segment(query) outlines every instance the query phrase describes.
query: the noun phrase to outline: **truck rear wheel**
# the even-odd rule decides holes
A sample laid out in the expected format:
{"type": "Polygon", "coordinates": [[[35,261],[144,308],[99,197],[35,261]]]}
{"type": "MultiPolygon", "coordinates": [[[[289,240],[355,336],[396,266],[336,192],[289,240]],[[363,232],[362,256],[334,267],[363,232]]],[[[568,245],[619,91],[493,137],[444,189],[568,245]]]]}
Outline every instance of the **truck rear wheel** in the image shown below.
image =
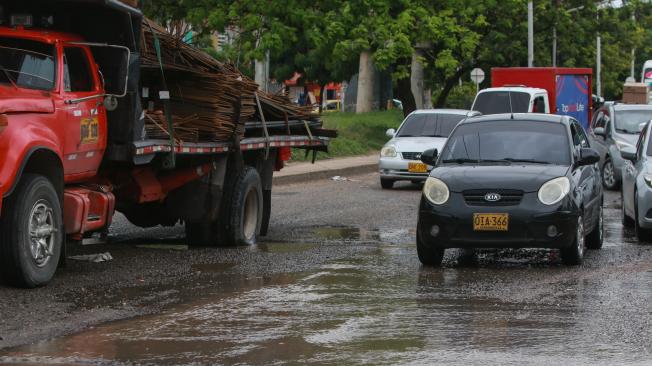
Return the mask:
{"type": "Polygon", "coordinates": [[[47,284],[53,277],[58,265],[61,254],[64,234],[62,212],[60,201],[54,187],[50,181],[43,176],[31,174],[25,174],[15,192],[8,198],[0,223],[0,270],[3,276],[10,284],[21,287],[32,288],[47,284]]]}
{"type": "Polygon", "coordinates": [[[245,167],[235,182],[230,200],[229,224],[226,232],[228,240],[235,245],[250,245],[255,244],[260,233],[263,219],[263,198],[261,178],[256,169],[249,167],[245,167]]]}

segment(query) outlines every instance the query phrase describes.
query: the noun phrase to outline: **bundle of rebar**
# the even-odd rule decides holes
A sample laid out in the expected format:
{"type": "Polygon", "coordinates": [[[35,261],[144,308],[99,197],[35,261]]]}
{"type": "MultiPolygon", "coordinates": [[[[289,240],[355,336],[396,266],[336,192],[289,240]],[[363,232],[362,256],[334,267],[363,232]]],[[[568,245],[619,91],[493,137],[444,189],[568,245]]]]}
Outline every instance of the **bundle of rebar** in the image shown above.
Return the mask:
{"type": "MultiPolygon", "coordinates": [[[[258,90],[258,85],[232,65],[221,62],[199,49],[185,43],[182,39],[167,32],[164,28],[150,20],[144,19],[141,52],[141,65],[143,69],[143,80],[152,79],[158,74],[158,85],[152,85],[151,90],[163,89],[159,79],[164,79],[170,99],[169,103],[175,138],[182,141],[196,142],[201,141],[227,141],[236,134],[243,138],[245,132],[245,121],[262,121],[255,99],[255,92],[258,94],[265,120],[317,120],[311,108],[295,105],[284,95],[274,95],[258,90]]],[[[164,110],[164,102],[160,100],[152,101],[154,108],[150,108],[146,122],[146,132],[151,136],[169,135],[164,113],[151,113],[164,110]]]]}

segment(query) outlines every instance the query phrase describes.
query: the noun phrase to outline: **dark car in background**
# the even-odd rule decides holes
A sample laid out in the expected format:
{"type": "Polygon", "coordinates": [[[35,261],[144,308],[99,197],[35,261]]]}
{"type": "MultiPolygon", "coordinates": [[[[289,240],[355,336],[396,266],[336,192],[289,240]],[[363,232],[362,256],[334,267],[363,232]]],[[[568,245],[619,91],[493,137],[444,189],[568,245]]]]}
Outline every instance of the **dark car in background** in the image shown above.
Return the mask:
{"type": "Polygon", "coordinates": [[[585,133],[578,121],[567,116],[539,114],[502,114],[470,118],[461,122],[451,134],[441,153],[433,149],[422,153],[423,163],[435,165],[424,185],[417,227],[417,248],[420,261],[426,265],[440,265],[446,248],[556,248],[561,250],[562,262],[570,265],[581,264],[586,248],[601,249],[603,238],[603,191],[598,167],[599,155],[591,146],[585,133]]]}
{"type": "Polygon", "coordinates": [[[588,132],[590,143],[598,152],[601,158],[600,164],[602,181],[606,189],[616,190],[620,187],[622,180],[622,169],[626,162],[621,156],[621,150],[626,149],[634,149],[642,127],[652,119],[652,105],[637,105],[616,103],[606,105],[599,109],[595,113],[588,132]]]}

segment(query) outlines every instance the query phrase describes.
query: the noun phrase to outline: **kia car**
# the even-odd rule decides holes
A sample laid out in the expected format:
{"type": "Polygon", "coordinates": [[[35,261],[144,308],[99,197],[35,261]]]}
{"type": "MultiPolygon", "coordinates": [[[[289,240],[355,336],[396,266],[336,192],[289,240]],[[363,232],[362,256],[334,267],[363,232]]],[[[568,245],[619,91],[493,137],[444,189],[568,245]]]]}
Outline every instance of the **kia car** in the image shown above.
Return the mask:
{"type": "Polygon", "coordinates": [[[599,155],[591,146],[579,121],[567,116],[540,114],[497,114],[466,119],[456,127],[443,148],[427,150],[422,155],[422,162],[435,166],[424,184],[417,227],[417,250],[420,261],[426,265],[440,265],[446,248],[549,248],[560,249],[562,262],[571,265],[581,264],[586,249],[601,249],[603,238],[603,192],[598,165],[599,155]]]}
{"type": "Polygon", "coordinates": [[[623,225],[635,228],[635,232],[639,240],[648,241],[652,238],[652,146],[649,139],[651,125],[648,123],[643,129],[637,142],[635,148],[631,147],[627,147],[620,151],[625,162],[622,173],[622,213],[623,225]]]}
{"type": "Polygon", "coordinates": [[[595,112],[588,133],[589,140],[593,147],[597,150],[601,157],[600,165],[603,185],[610,190],[617,190],[620,186],[622,179],[621,173],[625,161],[621,156],[620,151],[624,148],[633,147],[638,139],[641,127],[652,118],[652,105],[638,105],[615,103],[604,106],[595,112]]]}
{"type": "Polygon", "coordinates": [[[447,109],[433,109],[429,110],[418,110],[408,115],[396,131],[392,129],[387,130],[387,136],[391,138],[380,151],[379,168],[381,186],[385,189],[391,189],[396,181],[409,181],[416,183],[425,181],[431,168],[420,161],[420,155],[425,149],[437,148],[441,149],[451,131],[460,121],[468,116],[480,115],[478,113],[465,110],[447,109]]]}

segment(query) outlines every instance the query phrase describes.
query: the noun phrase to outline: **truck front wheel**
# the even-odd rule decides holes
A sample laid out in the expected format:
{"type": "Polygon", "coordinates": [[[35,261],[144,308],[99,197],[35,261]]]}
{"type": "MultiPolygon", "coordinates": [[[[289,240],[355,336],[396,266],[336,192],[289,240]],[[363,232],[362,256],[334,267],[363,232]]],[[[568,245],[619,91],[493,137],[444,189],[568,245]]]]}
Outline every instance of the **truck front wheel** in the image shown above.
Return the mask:
{"type": "Polygon", "coordinates": [[[64,231],[61,205],[53,184],[43,176],[31,174],[25,174],[16,190],[8,199],[0,222],[0,255],[1,271],[4,279],[13,285],[21,287],[32,288],[47,284],[53,277],[58,265],[62,249],[64,231]]]}

